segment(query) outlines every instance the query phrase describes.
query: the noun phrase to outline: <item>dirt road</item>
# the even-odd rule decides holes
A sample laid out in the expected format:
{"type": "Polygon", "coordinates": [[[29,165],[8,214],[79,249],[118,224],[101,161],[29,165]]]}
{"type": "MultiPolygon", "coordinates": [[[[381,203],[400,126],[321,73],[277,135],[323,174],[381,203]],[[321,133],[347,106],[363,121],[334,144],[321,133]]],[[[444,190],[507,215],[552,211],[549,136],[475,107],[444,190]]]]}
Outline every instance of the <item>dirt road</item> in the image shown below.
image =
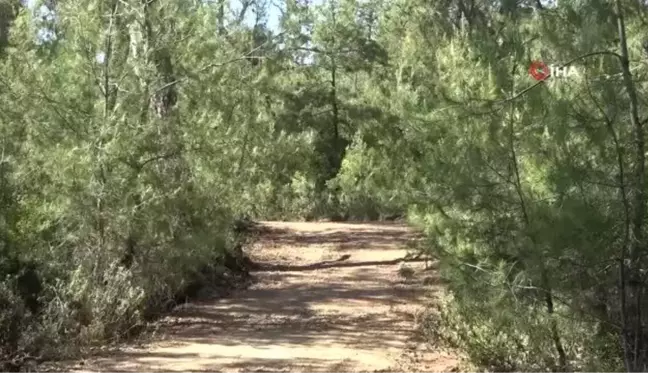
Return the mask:
{"type": "Polygon", "coordinates": [[[75,368],[84,371],[200,371],[244,372],[395,371],[450,371],[458,362],[451,356],[433,350],[414,337],[414,314],[427,302],[433,300],[436,289],[433,270],[424,270],[424,262],[407,263],[415,272],[406,278],[399,274],[399,259],[406,255],[405,245],[412,236],[406,227],[395,224],[292,223],[268,222],[263,224],[268,228],[259,241],[247,250],[250,257],[265,266],[254,274],[258,281],[247,290],[241,291],[226,299],[199,302],[183,307],[161,321],[157,337],[143,345],[126,347],[106,355],[91,358],[75,368]]]}

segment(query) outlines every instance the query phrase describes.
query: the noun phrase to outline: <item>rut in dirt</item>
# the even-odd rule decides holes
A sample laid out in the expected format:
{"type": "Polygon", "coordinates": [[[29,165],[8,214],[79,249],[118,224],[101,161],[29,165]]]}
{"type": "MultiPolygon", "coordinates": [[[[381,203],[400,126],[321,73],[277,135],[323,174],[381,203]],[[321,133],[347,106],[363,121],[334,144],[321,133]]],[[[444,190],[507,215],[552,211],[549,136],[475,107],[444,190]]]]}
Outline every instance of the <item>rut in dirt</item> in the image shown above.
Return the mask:
{"type": "Polygon", "coordinates": [[[450,355],[432,348],[415,335],[415,314],[435,299],[439,288],[435,281],[437,273],[420,261],[408,262],[407,277],[403,277],[402,261],[407,254],[407,244],[417,238],[408,228],[400,224],[296,223],[263,222],[259,240],[245,251],[259,267],[252,273],[256,281],[247,289],[236,292],[227,298],[203,300],[182,306],[160,322],[157,337],[140,346],[125,346],[116,351],[93,357],[68,369],[91,371],[219,371],[223,372],[254,371],[274,372],[301,371],[450,371],[458,362],[450,355]]]}

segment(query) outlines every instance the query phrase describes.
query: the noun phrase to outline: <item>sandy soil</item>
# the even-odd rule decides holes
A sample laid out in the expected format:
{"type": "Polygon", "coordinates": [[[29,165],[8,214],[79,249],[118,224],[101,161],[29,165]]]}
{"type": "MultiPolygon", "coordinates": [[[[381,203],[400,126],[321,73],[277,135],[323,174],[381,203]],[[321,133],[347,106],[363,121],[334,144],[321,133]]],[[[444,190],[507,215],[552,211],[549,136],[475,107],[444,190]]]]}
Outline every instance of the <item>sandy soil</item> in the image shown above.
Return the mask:
{"type": "Polygon", "coordinates": [[[397,224],[309,223],[264,222],[265,231],[257,242],[246,250],[253,260],[263,264],[263,269],[253,273],[257,280],[249,289],[240,291],[227,298],[189,304],[179,308],[160,322],[156,337],[144,344],[127,346],[67,367],[79,371],[143,371],[300,372],[348,371],[359,372],[392,371],[453,371],[458,363],[454,356],[433,349],[418,339],[415,332],[415,314],[428,302],[433,301],[438,290],[433,269],[425,270],[423,261],[406,263],[415,273],[407,279],[399,274],[399,261],[407,252],[405,245],[415,237],[406,227],[397,224]]]}

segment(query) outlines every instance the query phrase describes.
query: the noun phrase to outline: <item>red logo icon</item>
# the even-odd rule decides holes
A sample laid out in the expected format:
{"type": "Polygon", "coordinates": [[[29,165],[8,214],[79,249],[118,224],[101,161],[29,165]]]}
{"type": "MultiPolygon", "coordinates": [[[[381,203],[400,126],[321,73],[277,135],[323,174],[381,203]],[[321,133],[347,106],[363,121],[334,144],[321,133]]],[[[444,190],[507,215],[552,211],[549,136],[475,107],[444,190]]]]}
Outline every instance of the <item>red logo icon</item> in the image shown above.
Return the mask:
{"type": "Polygon", "coordinates": [[[529,69],[529,74],[535,79],[539,81],[541,81],[547,79],[550,75],[551,74],[550,70],[546,64],[540,61],[533,61],[530,66],[529,69]]]}

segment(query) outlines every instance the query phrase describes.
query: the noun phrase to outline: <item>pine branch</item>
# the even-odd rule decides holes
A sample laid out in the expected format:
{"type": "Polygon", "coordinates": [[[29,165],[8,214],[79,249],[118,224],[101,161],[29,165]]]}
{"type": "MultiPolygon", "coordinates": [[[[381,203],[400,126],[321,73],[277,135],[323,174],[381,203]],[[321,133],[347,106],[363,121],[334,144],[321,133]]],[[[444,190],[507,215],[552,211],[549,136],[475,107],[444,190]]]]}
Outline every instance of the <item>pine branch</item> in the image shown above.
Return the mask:
{"type": "MultiPolygon", "coordinates": [[[[218,63],[209,64],[198,69],[194,74],[202,72],[215,67],[220,67],[236,62],[244,60],[253,59],[263,59],[267,57],[255,56],[251,55],[268,44],[273,40],[279,37],[285,33],[280,33],[273,38],[258,46],[248,52],[242,56],[218,63]]],[[[171,82],[167,83],[160,87],[155,90],[151,97],[160,92],[166,89],[189,79],[186,75],[185,77],[177,79],[171,82]]]]}
{"type": "MultiPolygon", "coordinates": [[[[505,104],[515,100],[539,86],[543,84],[547,80],[541,80],[510,97],[500,100],[481,100],[475,99],[471,101],[479,101],[483,102],[485,106],[492,106],[505,104]]],[[[622,60],[622,56],[615,52],[611,51],[598,51],[596,52],[592,52],[581,55],[570,60],[560,66],[562,68],[584,59],[595,56],[608,55],[616,57],[621,61],[622,60]]],[[[466,102],[454,102],[453,104],[439,109],[437,111],[452,109],[461,106],[465,106],[466,102]]],[[[499,110],[495,108],[488,111],[479,113],[472,113],[469,115],[486,115],[491,114],[499,110]]]]}

